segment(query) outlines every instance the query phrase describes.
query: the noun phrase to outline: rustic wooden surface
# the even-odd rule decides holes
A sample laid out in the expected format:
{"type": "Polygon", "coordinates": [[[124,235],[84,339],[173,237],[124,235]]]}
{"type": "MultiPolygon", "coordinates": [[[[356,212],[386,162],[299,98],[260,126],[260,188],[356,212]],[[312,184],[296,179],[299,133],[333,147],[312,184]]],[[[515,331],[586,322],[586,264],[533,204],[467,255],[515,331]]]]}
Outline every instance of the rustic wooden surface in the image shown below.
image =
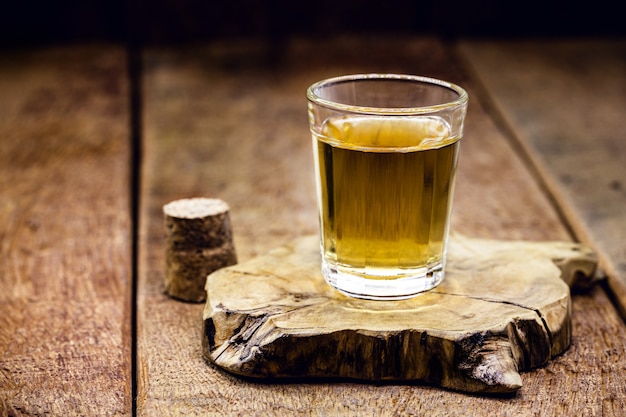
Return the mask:
{"type": "MultiPolygon", "coordinates": [[[[610,85],[621,86],[622,50],[601,40],[585,43],[572,42],[562,55],[539,40],[524,44],[465,43],[461,49],[433,38],[343,38],[317,42],[296,39],[274,49],[260,42],[234,41],[150,49],[143,54],[142,137],[141,180],[137,242],[132,242],[129,95],[124,48],[116,46],[70,46],[0,53],[0,385],[0,415],[288,415],[521,415],[619,415],[626,407],[625,325],[609,298],[619,299],[619,259],[608,243],[619,232],[591,220],[580,201],[583,195],[604,200],[598,207],[608,213],[621,213],[620,200],[580,190],[580,156],[572,157],[571,171],[577,187],[566,186],[560,174],[568,159],[546,160],[549,149],[535,151],[525,126],[539,127],[539,118],[553,109],[540,105],[541,113],[515,111],[511,100],[526,97],[523,108],[542,98],[535,90],[552,91],[532,77],[524,78],[512,70],[491,71],[494,55],[502,65],[516,57],[517,44],[529,75],[544,71],[554,80],[607,79],[600,89],[620,103],[610,85]],[[161,205],[181,197],[204,196],[224,198],[230,205],[237,253],[242,262],[301,235],[317,233],[311,154],[303,91],[312,82],[326,76],[363,71],[407,72],[441,77],[465,85],[472,96],[460,162],[452,229],[473,237],[537,240],[587,239],[599,251],[609,277],[609,285],[572,297],[572,346],[543,369],[522,373],[523,386],[513,398],[472,396],[421,385],[340,383],[260,384],[237,378],[206,365],[201,355],[202,306],[170,299],[164,292],[164,236],[161,205]],[[520,90],[494,88],[510,72],[520,90]],[[137,266],[137,295],[133,298],[131,270],[137,266]],[[138,244],[138,264],[132,264],[131,248],[138,244]],[[137,350],[136,374],[132,368],[133,339],[137,350]],[[136,380],[136,405],[132,400],[131,381],[136,380]],[[132,320],[132,302],[137,306],[136,324],[132,320]]],[[[574,98],[560,102],[560,109],[598,106],[598,97],[576,86],[574,98]]],[[[583,179],[606,189],[606,177],[595,171],[583,179]]],[[[589,152],[610,162],[622,154],[615,152],[589,152]]],[[[602,111],[608,125],[622,120],[602,111]]],[[[616,179],[608,188],[619,195],[621,183],[616,179]]],[[[575,118],[579,129],[585,128],[582,118],[575,118]]]]}
{"type": "Polygon", "coordinates": [[[485,98],[489,97],[503,123],[523,150],[561,208],[563,215],[579,239],[596,247],[600,255],[602,267],[608,275],[608,282],[624,317],[626,317],[626,141],[623,133],[626,108],[626,41],[618,40],[604,42],[559,40],[539,42],[463,42],[460,49],[486,90],[485,98]]]}
{"type": "Polygon", "coordinates": [[[319,237],[315,235],[300,238],[243,263],[216,271],[208,276],[206,286],[208,298],[203,315],[203,353],[208,361],[233,374],[268,380],[348,379],[375,382],[387,381],[418,382],[471,393],[511,393],[522,387],[520,372],[544,366],[549,360],[565,351],[571,343],[571,304],[569,283],[585,280],[585,287],[595,276],[597,257],[589,247],[569,242],[539,242],[474,239],[455,234],[450,238],[445,280],[434,289],[407,300],[382,302],[353,299],[330,287],[322,277],[319,237]]]}
{"type": "Polygon", "coordinates": [[[131,415],[131,234],[129,192],[130,172],[128,86],[125,53],[122,47],[62,47],[40,50],[4,52],[0,57],[0,416],[43,415],[131,415]]]}
{"type": "Polygon", "coordinates": [[[522,374],[524,386],[513,399],[476,397],[418,385],[388,384],[375,386],[355,383],[261,384],[239,379],[204,364],[200,343],[202,307],[171,301],[163,293],[163,229],[159,217],[161,205],[172,199],[195,196],[220,197],[230,204],[237,254],[241,263],[299,236],[317,232],[311,148],[305,109],[304,89],[312,82],[330,75],[370,71],[410,72],[448,79],[468,88],[471,98],[465,138],[462,144],[452,229],[472,237],[537,240],[569,240],[571,236],[553,202],[512,143],[481,102],[480,86],[463,71],[450,48],[435,39],[340,39],[318,42],[295,40],[276,50],[254,43],[220,43],[148,50],[144,56],[144,144],[138,296],[138,416],[212,413],[216,415],[363,415],[396,414],[467,415],[469,410],[478,415],[556,415],[613,414],[626,407],[623,379],[626,375],[624,360],[625,325],[601,288],[573,297],[573,342],[569,350],[542,369],[522,374]]]}

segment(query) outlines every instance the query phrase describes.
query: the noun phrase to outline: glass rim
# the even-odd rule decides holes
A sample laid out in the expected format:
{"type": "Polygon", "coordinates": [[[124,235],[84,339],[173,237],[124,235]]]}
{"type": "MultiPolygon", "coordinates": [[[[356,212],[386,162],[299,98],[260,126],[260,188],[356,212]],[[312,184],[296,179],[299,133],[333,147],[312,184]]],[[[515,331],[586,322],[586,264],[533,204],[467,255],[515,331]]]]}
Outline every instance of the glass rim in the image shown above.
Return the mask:
{"type": "Polygon", "coordinates": [[[453,83],[430,77],[404,74],[378,73],[371,73],[367,74],[356,74],[333,77],[321,80],[314,83],[307,88],[307,99],[311,102],[331,109],[356,113],[375,115],[403,115],[426,114],[439,112],[443,110],[448,110],[463,106],[468,102],[468,94],[463,88],[453,83]],[[362,106],[342,103],[325,99],[316,94],[316,90],[323,86],[342,83],[350,81],[366,81],[369,80],[412,81],[446,88],[458,94],[457,99],[433,105],[410,107],[384,107],[362,106]]]}

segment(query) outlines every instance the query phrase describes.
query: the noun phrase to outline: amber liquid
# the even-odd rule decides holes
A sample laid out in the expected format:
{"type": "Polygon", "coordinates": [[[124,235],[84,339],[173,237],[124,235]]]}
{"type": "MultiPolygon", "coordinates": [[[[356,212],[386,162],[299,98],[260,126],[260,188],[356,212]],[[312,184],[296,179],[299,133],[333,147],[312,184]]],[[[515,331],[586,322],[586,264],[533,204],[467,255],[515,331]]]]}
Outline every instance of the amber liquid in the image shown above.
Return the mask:
{"type": "Polygon", "coordinates": [[[458,138],[450,137],[448,125],[441,119],[432,117],[346,117],[327,120],[318,134],[314,134],[314,152],[316,160],[323,259],[332,268],[371,279],[393,279],[423,274],[432,266],[442,268],[459,144],[458,138]]]}

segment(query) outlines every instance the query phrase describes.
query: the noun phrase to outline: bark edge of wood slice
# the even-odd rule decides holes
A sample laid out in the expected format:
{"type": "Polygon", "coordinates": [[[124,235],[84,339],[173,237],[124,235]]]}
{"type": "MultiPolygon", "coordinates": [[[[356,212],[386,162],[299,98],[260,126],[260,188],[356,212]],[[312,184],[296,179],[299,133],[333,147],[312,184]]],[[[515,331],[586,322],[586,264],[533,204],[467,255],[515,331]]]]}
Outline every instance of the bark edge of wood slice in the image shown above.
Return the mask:
{"type": "Polygon", "coordinates": [[[543,366],[552,358],[564,352],[571,343],[571,309],[570,286],[588,287],[595,283],[597,259],[593,251],[585,245],[571,242],[539,242],[486,240],[452,235],[449,247],[445,279],[437,288],[409,300],[395,301],[368,301],[347,297],[327,285],[321,274],[318,237],[312,236],[302,237],[249,261],[219,270],[209,275],[206,282],[207,298],[204,310],[202,342],[204,359],[222,369],[240,376],[265,380],[310,380],[315,378],[343,380],[417,382],[471,393],[515,393],[522,385],[520,372],[543,366]]]}

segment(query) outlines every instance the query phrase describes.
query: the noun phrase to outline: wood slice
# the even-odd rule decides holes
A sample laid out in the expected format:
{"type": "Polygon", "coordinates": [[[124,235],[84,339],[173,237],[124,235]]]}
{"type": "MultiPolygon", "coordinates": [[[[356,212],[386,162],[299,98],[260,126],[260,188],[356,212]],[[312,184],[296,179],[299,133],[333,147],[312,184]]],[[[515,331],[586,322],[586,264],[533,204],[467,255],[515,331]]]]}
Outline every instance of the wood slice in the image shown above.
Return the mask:
{"type": "Polygon", "coordinates": [[[205,359],[234,374],[256,378],[342,378],[375,381],[415,381],[467,392],[507,393],[517,391],[523,385],[519,372],[541,366],[567,349],[571,339],[571,316],[570,285],[577,281],[593,281],[596,264],[596,256],[584,245],[561,242],[534,242],[479,240],[453,235],[450,243],[446,278],[436,289],[408,300],[396,301],[369,301],[346,297],[326,284],[320,272],[319,246],[317,237],[301,238],[250,261],[209,274],[206,286],[208,297],[204,313],[203,348],[205,359]]]}

